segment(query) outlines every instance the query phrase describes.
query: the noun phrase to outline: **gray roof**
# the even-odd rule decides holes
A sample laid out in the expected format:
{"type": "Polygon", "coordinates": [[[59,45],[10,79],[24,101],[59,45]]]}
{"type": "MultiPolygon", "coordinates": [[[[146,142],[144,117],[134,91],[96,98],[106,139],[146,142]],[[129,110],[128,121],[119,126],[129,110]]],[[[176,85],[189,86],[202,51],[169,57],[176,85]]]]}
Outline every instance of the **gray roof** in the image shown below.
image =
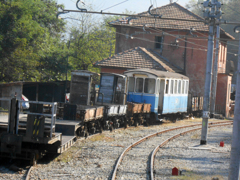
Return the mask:
{"type": "Polygon", "coordinates": [[[155,77],[167,78],[171,78],[184,79],[188,79],[186,80],[190,79],[188,77],[181,74],[177,73],[162,71],[154,69],[151,69],[143,68],[141,69],[137,69],[125,71],[124,74],[126,74],[132,72],[137,72],[135,73],[143,72],[151,74],[157,76],[155,77]]]}

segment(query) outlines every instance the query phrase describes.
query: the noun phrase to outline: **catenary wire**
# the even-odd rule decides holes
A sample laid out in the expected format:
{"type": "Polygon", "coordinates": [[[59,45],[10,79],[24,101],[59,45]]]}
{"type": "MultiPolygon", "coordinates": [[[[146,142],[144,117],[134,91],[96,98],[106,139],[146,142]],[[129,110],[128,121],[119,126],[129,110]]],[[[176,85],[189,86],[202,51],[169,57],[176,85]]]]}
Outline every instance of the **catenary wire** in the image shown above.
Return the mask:
{"type": "MultiPolygon", "coordinates": [[[[205,49],[198,48],[188,47],[182,46],[178,46],[179,48],[194,49],[194,50],[207,51],[206,47],[205,49]]],[[[155,43],[155,41],[152,41],[147,39],[135,37],[133,37],[133,39],[137,39],[149,42],[151,42],[155,43]]],[[[116,32],[118,34],[126,36],[129,34],[127,34],[116,32]]],[[[167,45],[171,45],[171,43],[161,43],[159,44],[167,45]]],[[[226,53],[236,55],[236,53],[228,52],[226,53]]]]}
{"type": "Polygon", "coordinates": [[[101,11],[104,11],[111,8],[124,3],[130,0],[126,0],[124,1],[123,1],[119,3],[109,7],[101,11]]]}

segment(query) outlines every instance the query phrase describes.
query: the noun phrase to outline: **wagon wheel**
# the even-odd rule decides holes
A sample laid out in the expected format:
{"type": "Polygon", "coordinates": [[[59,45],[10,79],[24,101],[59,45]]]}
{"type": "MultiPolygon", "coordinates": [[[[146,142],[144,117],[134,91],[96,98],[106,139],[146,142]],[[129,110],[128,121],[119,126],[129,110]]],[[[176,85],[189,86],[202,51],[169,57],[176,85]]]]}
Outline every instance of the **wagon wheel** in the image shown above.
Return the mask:
{"type": "Polygon", "coordinates": [[[38,163],[37,162],[36,158],[35,153],[31,153],[30,160],[30,165],[32,166],[34,166],[38,163]]]}
{"type": "Polygon", "coordinates": [[[80,126],[76,131],[76,135],[79,136],[77,137],[84,136],[84,132],[80,126]]]}
{"type": "Polygon", "coordinates": [[[95,134],[96,130],[95,126],[94,128],[93,126],[90,130],[91,135],[92,134],[95,134]]]}
{"type": "Polygon", "coordinates": [[[89,135],[89,132],[87,130],[83,132],[85,133],[84,134],[84,135],[86,139],[89,135]]]}
{"type": "Polygon", "coordinates": [[[110,132],[112,132],[114,128],[113,129],[113,125],[109,125],[111,126],[109,128],[110,132]]]}
{"type": "Polygon", "coordinates": [[[100,126],[99,131],[101,134],[103,131],[103,130],[102,126],[100,126]]]}
{"type": "Polygon", "coordinates": [[[129,126],[127,120],[125,120],[124,123],[124,128],[128,128],[129,126]]]}
{"type": "Polygon", "coordinates": [[[134,122],[134,126],[137,127],[139,126],[139,124],[138,120],[135,120],[134,122]]]}
{"type": "Polygon", "coordinates": [[[150,124],[150,118],[147,118],[146,121],[146,126],[148,127],[150,124]]]}
{"type": "Polygon", "coordinates": [[[98,128],[100,133],[104,132],[103,131],[103,126],[101,121],[98,121],[98,128]]]}
{"type": "Polygon", "coordinates": [[[155,114],[154,113],[150,113],[150,117],[148,122],[150,122],[147,124],[152,125],[154,124],[155,117],[155,114]]]}

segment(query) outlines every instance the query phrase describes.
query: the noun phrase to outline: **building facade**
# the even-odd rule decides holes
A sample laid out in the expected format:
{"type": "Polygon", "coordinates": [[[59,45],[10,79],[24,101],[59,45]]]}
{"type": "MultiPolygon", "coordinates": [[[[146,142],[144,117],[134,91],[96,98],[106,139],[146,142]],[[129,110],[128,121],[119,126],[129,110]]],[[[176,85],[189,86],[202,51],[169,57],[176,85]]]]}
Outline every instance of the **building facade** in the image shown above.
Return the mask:
{"type": "MultiPolygon", "coordinates": [[[[132,66],[133,63],[120,63],[125,61],[126,58],[123,54],[128,51],[137,47],[143,48],[145,49],[158,59],[169,66],[175,66],[174,72],[182,73],[190,78],[189,93],[193,96],[204,96],[204,90],[207,56],[208,32],[208,26],[201,22],[180,21],[172,20],[164,20],[160,18],[155,19],[149,18],[134,18],[128,17],[126,18],[108,23],[112,26],[116,28],[116,39],[115,58],[114,56],[96,63],[95,65],[101,67],[101,72],[106,72],[123,73],[126,69],[137,68],[146,68],[145,63],[139,62],[137,58],[132,57],[132,61],[138,63],[140,67],[132,66]],[[118,61],[116,61],[116,56],[118,56],[118,61]]],[[[226,74],[227,46],[227,41],[233,39],[233,37],[221,29],[220,36],[221,39],[219,47],[218,68],[217,99],[216,103],[218,104],[217,111],[227,116],[228,108],[228,98],[230,98],[231,75],[226,74]],[[220,100],[222,97],[226,97],[224,103],[220,100]]],[[[151,10],[151,14],[158,16],[170,18],[185,19],[197,21],[203,19],[176,3],[172,3],[167,5],[151,10]]],[[[150,15],[147,11],[139,14],[140,15],[150,15]]],[[[167,70],[163,68],[158,68],[161,70],[167,70]]],[[[156,69],[157,66],[153,66],[152,68],[156,69]]]]}

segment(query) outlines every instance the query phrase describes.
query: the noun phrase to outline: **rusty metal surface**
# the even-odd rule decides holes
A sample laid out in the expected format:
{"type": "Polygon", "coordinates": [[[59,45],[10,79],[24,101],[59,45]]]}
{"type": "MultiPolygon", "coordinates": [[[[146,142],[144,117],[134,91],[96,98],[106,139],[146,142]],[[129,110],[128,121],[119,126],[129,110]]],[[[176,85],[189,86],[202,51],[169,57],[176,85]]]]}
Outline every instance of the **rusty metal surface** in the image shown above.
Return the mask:
{"type": "MultiPolygon", "coordinates": [[[[115,180],[116,178],[117,170],[125,154],[131,149],[141,143],[152,137],[168,132],[173,131],[179,129],[191,127],[197,126],[201,126],[203,124],[195,124],[193,125],[183,126],[174,128],[161,131],[144,137],[127,147],[122,153],[119,157],[115,165],[112,175],[111,180],[115,180]]],[[[230,121],[220,121],[222,122],[209,123],[209,125],[216,124],[220,124],[225,123],[230,121]]],[[[164,146],[169,140],[167,140],[163,142],[164,146]]],[[[180,135],[176,135],[176,137],[181,135],[181,132],[180,135]]]]}
{"type": "Polygon", "coordinates": [[[29,180],[30,178],[30,174],[33,168],[33,166],[31,166],[28,171],[26,176],[25,180],[29,180]]]}
{"type": "Polygon", "coordinates": [[[138,114],[136,113],[141,113],[142,111],[143,104],[141,103],[137,103],[127,102],[127,110],[129,115],[138,114]]]}
{"type": "Polygon", "coordinates": [[[142,108],[142,112],[145,113],[150,113],[151,111],[151,104],[146,104],[144,103],[142,108]]]}
{"type": "Polygon", "coordinates": [[[104,106],[101,106],[97,107],[96,105],[96,113],[95,118],[98,119],[103,118],[104,114],[104,106]]]}
{"type": "Polygon", "coordinates": [[[96,108],[92,106],[77,105],[77,119],[82,120],[85,122],[91,121],[91,120],[95,119],[96,108]]]}

